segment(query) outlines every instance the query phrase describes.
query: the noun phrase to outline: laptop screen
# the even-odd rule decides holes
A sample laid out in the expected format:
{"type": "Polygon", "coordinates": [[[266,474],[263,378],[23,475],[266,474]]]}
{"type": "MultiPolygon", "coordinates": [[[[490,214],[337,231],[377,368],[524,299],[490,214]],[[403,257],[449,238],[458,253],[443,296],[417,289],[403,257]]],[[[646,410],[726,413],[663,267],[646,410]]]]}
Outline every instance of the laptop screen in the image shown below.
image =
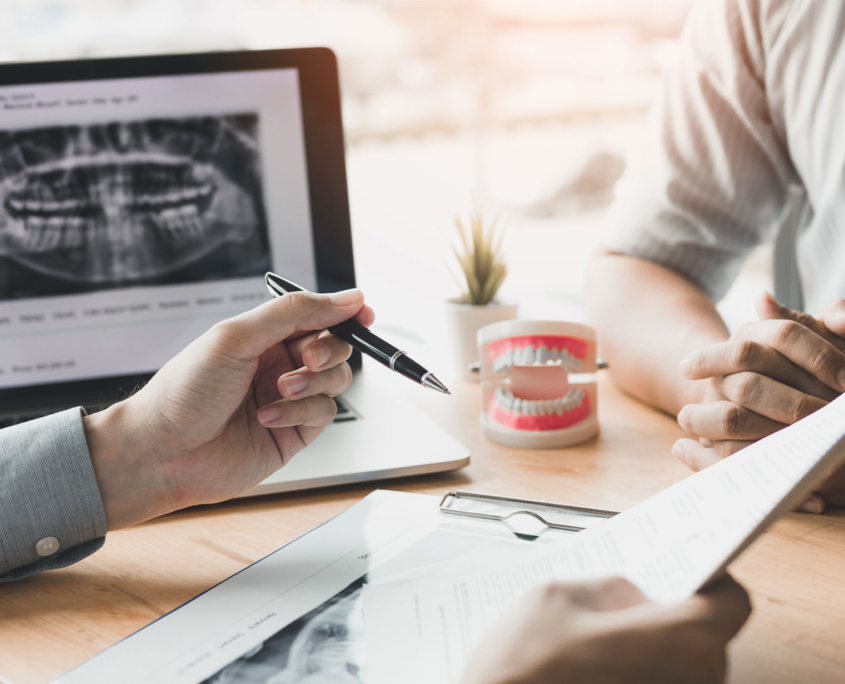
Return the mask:
{"type": "Polygon", "coordinates": [[[0,389],[153,372],[214,323],[246,310],[267,299],[262,276],[271,268],[310,289],[317,289],[299,85],[296,68],[0,87],[0,389]]]}

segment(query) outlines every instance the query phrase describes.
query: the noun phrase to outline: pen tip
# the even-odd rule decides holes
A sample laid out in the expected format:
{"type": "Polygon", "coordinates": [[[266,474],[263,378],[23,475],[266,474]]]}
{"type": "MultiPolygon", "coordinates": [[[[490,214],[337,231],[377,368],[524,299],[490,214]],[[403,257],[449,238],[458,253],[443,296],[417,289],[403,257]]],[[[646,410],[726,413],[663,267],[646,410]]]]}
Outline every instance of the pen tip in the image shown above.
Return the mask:
{"type": "Polygon", "coordinates": [[[429,372],[423,377],[422,381],[422,385],[438,391],[445,394],[451,394],[444,384],[437,379],[433,374],[429,372]]]}

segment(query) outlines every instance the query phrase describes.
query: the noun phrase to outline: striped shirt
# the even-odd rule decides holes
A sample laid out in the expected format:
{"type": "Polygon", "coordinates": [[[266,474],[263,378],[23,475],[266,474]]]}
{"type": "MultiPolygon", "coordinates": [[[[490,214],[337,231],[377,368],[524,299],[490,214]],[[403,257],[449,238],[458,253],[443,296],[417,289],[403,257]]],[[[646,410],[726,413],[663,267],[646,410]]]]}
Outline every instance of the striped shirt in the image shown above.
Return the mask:
{"type": "Polygon", "coordinates": [[[715,300],[722,299],[745,258],[756,246],[775,240],[782,225],[795,224],[793,249],[804,309],[815,312],[845,294],[845,3],[841,0],[702,0],[694,7],[681,39],[679,56],[650,115],[646,131],[618,187],[605,244],[610,250],[650,260],[675,270],[705,290],[715,300]]]}

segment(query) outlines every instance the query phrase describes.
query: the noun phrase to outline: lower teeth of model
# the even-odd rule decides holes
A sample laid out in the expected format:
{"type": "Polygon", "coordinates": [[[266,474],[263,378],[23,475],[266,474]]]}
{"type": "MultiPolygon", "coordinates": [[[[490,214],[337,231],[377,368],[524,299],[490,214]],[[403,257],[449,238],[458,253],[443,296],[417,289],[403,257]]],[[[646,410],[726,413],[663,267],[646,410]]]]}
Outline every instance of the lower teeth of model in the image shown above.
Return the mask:
{"type": "Polygon", "coordinates": [[[526,347],[514,350],[508,350],[495,359],[493,366],[493,372],[500,372],[505,371],[515,365],[525,366],[536,365],[561,365],[568,370],[574,372],[581,370],[582,366],[581,360],[573,356],[565,349],[557,350],[541,346],[535,349],[531,344],[526,347]]]}
{"type": "Polygon", "coordinates": [[[532,416],[540,416],[556,414],[561,415],[565,412],[577,407],[582,403],[584,396],[583,390],[578,387],[572,387],[564,397],[553,400],[524,400],[514,396],[509,388],[499,387],[495,390],[495,401],[501,406],[515,413],[532,416]]]}

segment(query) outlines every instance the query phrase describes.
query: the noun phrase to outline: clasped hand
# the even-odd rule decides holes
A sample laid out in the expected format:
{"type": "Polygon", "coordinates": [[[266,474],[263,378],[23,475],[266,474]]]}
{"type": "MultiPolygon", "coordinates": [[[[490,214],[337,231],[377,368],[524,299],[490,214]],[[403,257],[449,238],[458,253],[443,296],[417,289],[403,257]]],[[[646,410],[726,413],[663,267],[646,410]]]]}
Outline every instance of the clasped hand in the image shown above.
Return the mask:
{"type": "MultiPolygon", "coordinates": [[[[709,345],[693,353],[681,363],[681,374],[689,380],[707,380],[704,402],[683,406],[677,420],[683,429],[698,439],[681,439],[673,446],[673,453],[695,471],[700,470],[732,454],[753,442],[809,415],[837,397],[845,387],[845,300],[840,300],[815,317],[783,307],[771,295],[763,294],[757,301],[758,321],[740,326],[727,342],[709,345]]],[[[843,488],[831,482],[824,497],[814,494],[802,506],[803,510],[820,514],[826,503],[838,503],[843,488]]]]}

